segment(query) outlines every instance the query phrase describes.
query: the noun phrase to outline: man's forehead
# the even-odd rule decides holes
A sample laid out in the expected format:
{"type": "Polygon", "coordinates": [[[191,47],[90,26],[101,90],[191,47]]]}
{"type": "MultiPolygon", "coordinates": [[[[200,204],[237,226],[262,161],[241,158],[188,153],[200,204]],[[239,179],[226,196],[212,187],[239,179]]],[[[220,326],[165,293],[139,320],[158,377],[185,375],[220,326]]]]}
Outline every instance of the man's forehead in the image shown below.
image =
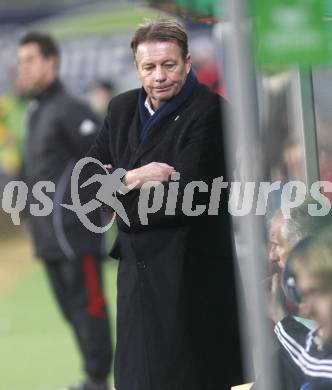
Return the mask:
{"type": "Polygon", "coordinates": [[[287,247],[291,244],[284,238],[284,235],[283,231],[285,224],[286,220],[282,217],[276,217],[276,218],[272,220],[270,229],[269,234],[269,241],[285,247],[287,247]]]}
{"type": "Polygon", "coordinates": [[[31,42],[32,43],[27,43],[19,47],[19,55],[40,55],[42,54],[39,46],[37,43],[31,42]]]}
{"type": "Polygon", "coordinates": [[[164,59],[169,57],[175,59],[180,58],[181,54],[181,49],[179,45],[174,41],[145,41],[147,42],[140,43],[137,48],[136,56],[136,60],[139,61],[153,60],[156,61],[164,59]]]}
{"type": "Polygon", "coordinates": [[[285,221],[283,217],[281,216],[276,216],[278,217],[274,217],[271,221],[270,228],[270,235],[274,235],[282,233],[281,232],[281,230],[284,225],[285,221]]]}

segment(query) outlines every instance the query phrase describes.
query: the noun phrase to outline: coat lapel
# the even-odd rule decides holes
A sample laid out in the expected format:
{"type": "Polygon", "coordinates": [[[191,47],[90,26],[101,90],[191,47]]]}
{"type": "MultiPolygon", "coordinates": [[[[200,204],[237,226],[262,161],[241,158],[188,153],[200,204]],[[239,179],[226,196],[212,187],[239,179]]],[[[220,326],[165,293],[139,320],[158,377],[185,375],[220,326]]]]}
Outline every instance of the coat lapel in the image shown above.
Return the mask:
{"type": "MultiPolygon", "coordinates": [[[[148,134],[146,138],[139,146],[131,162],[133,165],[141,158],[152,149],[155,145],[160,143],[163,138],[167,136],[170,132],[169,125],[170,120],[177,116],[174,112],[167,117],[163,118],[159,121],[150,129],[148,134]]],[[[137,138],[139,129],[137,127],[137,138]]]]}
{"type": "Polygon", "coordinates": [[[136,105],[135,113],[134,114],[130,126],[128,130],[128,140],[130,148],[131,149],[133,154],[135,154],[140,145],[139,144],[139,128],[140,124],[138,106],[136,105]]]}
{"type": "Polygon", "coordinates": [[[140,147],[139,138],[139,130],[140,122],[139,117],[138,108],[136,105],[136,109],[132,120],[130,123],[130,126],[128,130],[128,141],[130,152],[130,157],[128,163],[124,164],[124,162],[128,159],[124,156],[121,158],[125,160],[120,163],[120,166],[126,166],[126,169],[129,170],[133,168],[137,159],[136,157],[140,147]]]}

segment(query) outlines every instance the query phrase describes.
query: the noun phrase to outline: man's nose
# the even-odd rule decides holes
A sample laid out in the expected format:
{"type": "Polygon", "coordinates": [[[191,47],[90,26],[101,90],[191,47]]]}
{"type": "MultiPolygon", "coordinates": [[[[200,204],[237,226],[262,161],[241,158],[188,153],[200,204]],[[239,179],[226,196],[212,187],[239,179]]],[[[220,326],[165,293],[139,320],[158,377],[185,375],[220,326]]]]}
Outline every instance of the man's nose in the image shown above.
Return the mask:
{"type": "Polygon", "coordinates": [[[279,261],[279,257],[277,253],[276,249],[272,248],[269,251],[268,258],[270,263],[274,263],[279,261]]]}
{"type": "Polygon", "coordinates": [[[158,83],[159,82],[165,81],[166,77],[166,74],[164,70],[161,66],[160,66],[156,68],[156,74],[155,79],[158,83]]]}

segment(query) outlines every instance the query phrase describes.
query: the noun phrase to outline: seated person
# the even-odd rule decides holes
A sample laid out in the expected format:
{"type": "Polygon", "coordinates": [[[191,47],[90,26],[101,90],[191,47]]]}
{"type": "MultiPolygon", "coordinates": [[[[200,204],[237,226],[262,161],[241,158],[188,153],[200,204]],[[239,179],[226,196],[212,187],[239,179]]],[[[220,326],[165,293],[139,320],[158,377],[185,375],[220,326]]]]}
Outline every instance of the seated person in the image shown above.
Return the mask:
{"type": "Polygon", "coordinates": [[[300,205],[291,209],[289,218],[285,217],[281,209],[277,210],[270,221],[269,238],[269,248],[268,259],[270,270],[270,274],[279,273],[281,283],[286,295],[286,302],[289,313],[295,315],[298,320],[311,329],[315,324],[299,312],[297,303],[292,294],[292,284],[293,280],[290,278],[285,278],[284,274],[289,272],[287,265],[287,261],[289,254],[296,244],[307,237],[317,235],[320,230],[332,223],[331,212],[324,216],[315,216],[310,214],[308,207],[309,204],[319,209],[323,201],[319,202],[308,195],[304,202],[300,205]],[[289,285],[283,283],[286,279],[289,285]]]}
{"type": "Polygon", "coordinates": [[[300,306],[302,313],[311,318],[317,323],[317,328],[311,331],[288,314],[284,301],[279,275],[275,274],[272,280],[272,286],[270,312],[272,320],[276,322],[275,332],[283,350],[299,369],[302,378],[299,390],[332,390],[332,231],[330,227],[318,236],[302,240],[291,252],[288,260],[290,268],[295,278],[297,292],[301,300],[300,306]]]}
{"type": "MultiPolygon", "coordinates": [[[[306,313],[302,311],[302,305],[299,304],[294,287],[294,279],[289,265],[288,258],[293,248],[302,240],[315,235],[331,224],[331,212],[324,216],[315,216],[310,213],[308,207],[309,204],[315,206],[319,209],[322,203],[308,196],[301,205],[290,209],[290,215],[288,219],[283,215],[282,208],[276,211],[270,221],[269,232],[269,247],[268,258],[270,274],[274,283],[280,283],[279,299],[281,299],[286,308],[288,314],[304,325],[305,332],[316,327],[316,323],[306,313]]],[[[285,390],[299,390],[303,380],[303,373],[284,349],[280,345],[277,339],[271,354],[272,365],[278,373],[277,375],[280,382],[280,389],[285,390]]],[[[268,290],[271,291],[271,278],[268,278],[269,283],[268,290]]],[[[261,374],[259,374],[256,384],[261,382],[261,374]]],[[[274,329],[275,322],[271,325],[274,329]]],[[[259,385],[254,388],[260,389],[259,385]]]]}

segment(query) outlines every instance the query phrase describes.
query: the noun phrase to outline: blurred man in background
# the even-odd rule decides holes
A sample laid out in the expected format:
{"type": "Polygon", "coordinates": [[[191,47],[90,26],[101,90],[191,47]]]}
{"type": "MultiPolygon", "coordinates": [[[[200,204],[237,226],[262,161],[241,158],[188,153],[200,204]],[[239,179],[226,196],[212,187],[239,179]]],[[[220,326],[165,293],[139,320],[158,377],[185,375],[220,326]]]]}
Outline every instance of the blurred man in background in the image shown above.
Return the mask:
{"type": "MultiPolygon", "coordinates": [[[[325,202],[323,198],[319,201],[309,196],[307,196],[304,202],[300,205],[296,207],[290,208],[290,215],[288,219],[279,208],[274,214],[270,222],[269,239],[269,252],[268,257],[271,274],[276,273],[283,273],[285,269],[289,253],[298,242],[306,237],[315,235],[322,228],[330,224],[332,219],[331,212],[327,213],[327,215],[318,215],[316,216],[309,212],[308,206],[315,207],[319,210],[323,206],[325,202]]],[[[327,203],[324,207],[328,207],[327,203]]]]}
{"type": "MultiPolygon", "coordinates": [[[[296,302],[297,297],[293,296],[294,291],[292,287],[293,281],[289,274],[287,264],[289,254],[296,244],[305,238],[316,235],[321,229],[331,224],[332,219],[331,212],[328,212],[327,215],[312,215],[307,206],[316,207],[318,211],[324,204],[323,198],[319,201],[309,196],[307,196],[304,202],[300,205],[290,209],[290,214],[289,219],[285,217],[281,209],[277,210],[270,222],[269,241],[269,253],[268,258],[271,276],[276,273],[281,277],[279,279],[286,294],[288,310],[294,314],[300,314],[296,302]]],[[[299,320],[309,327],[313,326],[312,322],[299,316],[299,320]]]]}
{"type": "MultiPolygon", "coordinates": [[[[97,133],[98,122],[95,116],[88,107],[66,92],[58,77],[59,63],[59,50],[52,37],[39,33],[29,33],[21,39],[18,51],[19,71],[23,81],[22,86],[33,101],[27,119],[27,130],[23,171],[23,177],[30,190],[37,181],[52,181],[55,185],[55,192],[47,194],[53,199],[53,211],[48,217],[34,217],[29,215],[29,222],[37,256],[42,259],[55,297],[64,316],[72,327],[82,354],[87,378],[83,383],[69,388],[73,390],[108,390],[107,379],[110,371],[112,356],[108,310],[102,287],[101,272],[101,260],[105,253],[102,235],[92,233],[83,226],[74,213],[61,207],[60,203],[70,203],[70,180],[72,169],[76,161],[83,157],[93,142],[97,133]]],[[[95,214],[96,221],[100,219],[100,215],[95,214]]]]}

